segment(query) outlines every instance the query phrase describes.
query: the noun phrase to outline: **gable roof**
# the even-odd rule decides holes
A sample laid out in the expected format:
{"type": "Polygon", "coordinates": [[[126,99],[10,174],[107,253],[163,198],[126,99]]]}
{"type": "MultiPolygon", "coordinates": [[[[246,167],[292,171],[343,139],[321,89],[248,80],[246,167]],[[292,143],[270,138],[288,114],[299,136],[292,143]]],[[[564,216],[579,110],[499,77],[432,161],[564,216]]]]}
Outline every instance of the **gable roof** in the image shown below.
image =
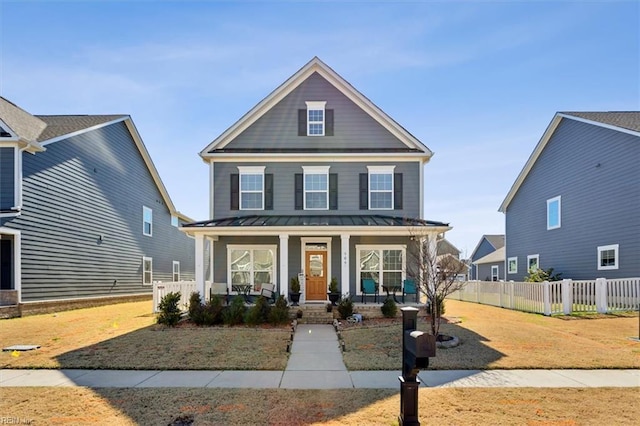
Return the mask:
{"type": "Polygon", "coordinates": [[[483,235],[474,249],[469,259],[470,260],[472,259],[476,252],[483,242],[485,240],[496,250],[505,246],[505,234],[487,234],[483,235]]]}
{"type": "Polygon", "coordinates": [[[46,123],[4,98],[0,96],[0,125],[4,132],[2,137],[17,142],[21,145],[25,146],[29,152],[36,152],[44,150],[36,141],[39,136],[46,127],[46,123]]]}
{"type": "Polygon", "coordinates": [[[36,140],[42,142],[46,141],[51,144],[56,139],[62,137],[67,138],[76,133],[87,131],[97,126],[106,125],[112,122],[121,121],[129,116],[120,114],[118,115],[39,115],[35,116],[44,122],[46,126],[36,140]]]}
{"type": "Polygon", "coordinates": [[[507,208],[510,203],[549,141],[560,123],[564,119],[569,119],[608,129],[613,130],[640,137],[640,112],[636,111],[630,111],[626,112],[557,112],[519,174],[499,208],[498,211],[505,213],[507,208]]]}
{"type": "Polygon", "coordinates": [[[483,257],[472,263],[474,264],[484,264],[504,262],[506,249],[503,245],[503,247],[499,248],[483,257]]]}
{"type": "Polygon", "coordinates": [[[449,241],[445,238],[443,237],[437,241],[437,254],[439,255],[450,254],[454,254],[458,257],[461,252],[461,251],[449,241]]]}
{"type": "Polygon", "coordinates": [[[315,57],[272,92],[200,152],[200,156],[205,159],[211,155],[211,150],[223,148],[242,132],[255,122],[314,73],[317,73],[325,79],[355,104],[367,113],[376,121],[402,142],[410,149],[416,150],[428,159],[433,155],[432,151],[373,103],[317,57],[315,57]]]}

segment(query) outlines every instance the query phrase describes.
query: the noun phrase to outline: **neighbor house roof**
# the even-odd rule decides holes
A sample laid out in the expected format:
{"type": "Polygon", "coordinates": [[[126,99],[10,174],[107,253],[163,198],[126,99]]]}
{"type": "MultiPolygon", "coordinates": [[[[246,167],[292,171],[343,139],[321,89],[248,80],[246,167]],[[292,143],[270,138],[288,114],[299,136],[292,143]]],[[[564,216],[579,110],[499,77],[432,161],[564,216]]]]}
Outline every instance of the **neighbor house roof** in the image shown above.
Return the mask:
{"type": "Polygon", "coordinates": [[[498,210],[504,213],[515,195],[540,155],[553,135],[558,126],[563,119],[569,119],[629,134],[640,137],[640,112],[636,111],[629,111],[625,112],[558,112],[554,117],[528,159],[525,165],[513,184],[498,210]]]}
{"type": "Polygon", "coordinates": [[[77,132],[84,132],[90,130],[95,127],[105,125],[117,121],[121,121],[127,118],[127,115],[118,114],[120,115],[37,115],[36,117],[43,121],[47,126],[38,137],[37,140],[41,142],[48,141],[64,136],[66,138],[77,132]]]}
{"type": "Polygon", "coordinates": [[[497,263],[504,262],[505,258],[505,253],[506,249],[504,246],[500,248],[477,260],[472,264],[482,264],[497,263]]]}
{"type": "Polygon", "coordinates": [[[473,258],[476,252],[484,240],[487,240],[495,249],[499,249],[505,245],[505,234],[484,234],[481,238],[476,246],[473,251],[470,258],[473,258]]]}
{"type": "Polygon", "coordinates": [[[313,74],[317,73],[368,114],[376,121],[407,146],[407,151],[419,153],[428,160],[434,153],[403,127],[390,117],[316,56],[297,72],[272,92],[199,153],[204,158],[212,155],[213,151],[222,149],[241,133],[260,118],[313,74]]]}
{"type": "Polygon", "coordinates": [[[7,128],[4,130],[8,131],[11,130],[14,134],[28,142],[36,141],[46,127],[46,123],[38,118],[30,114],[10,101],[0,96],[0,118],[7,128]]]}

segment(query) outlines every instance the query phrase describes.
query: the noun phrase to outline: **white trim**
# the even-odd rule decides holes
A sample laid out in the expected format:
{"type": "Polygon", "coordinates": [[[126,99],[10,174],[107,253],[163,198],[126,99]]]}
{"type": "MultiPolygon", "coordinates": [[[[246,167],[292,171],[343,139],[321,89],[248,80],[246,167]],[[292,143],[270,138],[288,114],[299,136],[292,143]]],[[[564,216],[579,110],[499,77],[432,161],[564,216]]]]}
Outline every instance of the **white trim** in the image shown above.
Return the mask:
{"type": "Polygon", "coordinates": [[[507,274],[516,274],[518,270],[518,258],[516,257],[509,257],[507,260],[507,274]],[[515,269],[513,270],[511,270],[510,265],[511,260],[515,261],[515,269]]]}
{"type": "Polygon", "coordinates": [[[303,209],[308,211],[312,211],[316,210],[320,211],[329,210],[329,172],[330,166],[302,166],[303,172],[303,209]],[[307,175],[320,175],[325,176],[326,182],[326,190],[307,190],[306,179],[307,175]],[[325,193],[326,207],[322,208],[307,208],[307,192],[314,193],[325,193]]]}
{"type": "MultiPolygon", "coordinates": [[[[402,250],[402,259],[401,282],[402,284],[406,278],[406,258],[407,244],[356,244],[355,247],[356,256],[355,260],[356,270],[356,295],[361,295],[362,293],[360,286],[361,280],[360,257],[360,252],[363,250],[371,250],[380,252],[387,250],[402,250]]],[[[382,252],[381,254],[378,272],[380,272],[378,286],[379,293],[382,293],[382,286],[384,283],[383,274],[384,270],[383,257],[382,252]]],[[[392,271],[397,272],[397,270],[389,270],[392,271]]]]}
{"type": "Polygon", "coordinates": [[[340,234],[341,242],[341,281],[342,297],[347,297],[350,289],[350,253],[349,244],[350,234],[340,234]]]}
{"type": "Polygon", "coordinates": [[[9,228],[4,227],[0,227],[0,234],[7,234],[13,236],[13,277],[14,285],[13,289],[17,291],[18,297],[18,303],[22,303],[21,284],[21,231],[16,230],[9,228]]]}
{"type": "Polygon", "coordinates": [[[619,269],[619,244],[612,244],[614,245],[597,246],[597,270],[615,270],[619,269]],[[601,266],[602,258],[602,251],[614,250],[614,254],[615,264],[610,266],[601,266]]]}
{"type": "Polygon", "coordinates": [[[535,259],[536,261],[536,268],[538,269],[542,268],[540,266],[539,254],[535,254],[531,255],[528,255],[527,258],[527,267],[526,271],[527,273],[531,272],[530,263],[531,260],[535,259]]]}
{"type": "Polygon", "coordinates": [[[210,194],[209,203],[209,217],[214,218],[215,211],[214,206],[214,193],[215,189],[214,182],[214,171],[215,173],[214,167],[215,161],[209,161],[210,166],[209,171],[209,196],[210,194]]]}
{"type": "Polygon", "coordinates": [[[498,281],[500,279],[499,274],[499,265],[491,265],[491,281],[498,281]],[[494,280],[494,270],[495,272],[495,277],[496,279],[494,280]]]}
{"type": "Polygon", "coordinates": [[[334,162],[391,162],[414,162],[419,161],[424,165],[424,154],[414,153],[391,153],[387,154],[378,152],[364,153],[360,152],[354,153],[318,152],[311,156],[298,153],[277,153],[260,152],[256,153],[219,153],[203,156],[203,161],[228,162],[259,163],[272,162],[287,162],[304,163],[325,162],[329,161],[334,162]]]}
{"type": "Polygon", "coordinates": [[[307,132],[307,136],[315,137],[320,136],[325,136],[326,122],[326,110],[325,112],[326,101],[306,101],[306,114],[307,132]],[[322,111],[322,120],[311,121],[309,117],[310,111],[322,111]],[[312,124],[321,124],[322,128],[322,132],[317,134],[313,134],[309,131],[312,124]]]}
{"type": "Polygon", "coordinates": [[[238,169],[240,174],[264,174],[266,167],[267,166],[237,166],[238,169]]]}
{"type": "Polygon", "coordinates": [[[285,234],[279,234],[280,248],[280,260],[279,265],[280,273],[279,290],[279,294],[280,294],[287,298],[288,292],[288,274],[289,240],[289,235],[285,234]]]}
{"type": "Polygon", "coordinates": [[[176,260],[172,261],[172,280],[173,282],[177,282],[180,281],[180,277],[181,273],[180,268],[180,261],[174,261],[176,260]],[[175,276],[176,275],[175,268],[177,264],[177,280],[175,276]]]}
{"type": "Polygon", "coordinates": [[[561,227],[561,196],[556,196],[546,201],[547,208],[546,210],[547,216],[547,220],[546,222],[547,228],[545,229],[550,230],[557,229],[561,227]],[[558,206],[558,221],[556,225],[550,226],[550,205],[556,202],[557,200],[558,206]]]}
{"type": "Polygon", "coordinates": [[[255,211],[264,210],[265,204],[265,166],[238,166],[239,173],[238,184],[239,210],[249,211],[251,210],[255,211]],[[261,176],[261,187],[259,191],[255,190],[242,190],[242,176],[261,176]],[[243,193],[248,194],[261,194],[261,204],[259,208],[243,208],[243,201],[242,197],[243,193]]]}
{"type": "Polygon", "coordinates": [[[229,244],[226,246],[227,250],[227,281],[231,287],[232,286],[231,259],[230,252],[233,250],[249,250],[251,253],[251,273],[250,280],[252,287],[251,294],[255,294],[258,292],[254,290],[255,284],[253,271],[253,250],[271,250],[273,255],[272,272],[271,280],[274,285],[278,282],[278,246],[271,244],[229,244]]]}
{"type": "Polygon", "coordinates": [[[395,166],[393,165],[375,166],[367,165],[368,173],[368,210],[394,210],[394,174],[395,166]],[[372,190],[371,179],[372,175],[391,175],[391,190],[372,190]],[[389,207],[376,208],[372,207],[371,198],[372,192],[381,193],[390,193],[391,206],[389,207]]]}
{"type": "Polygon", "coordinates": [[[153,209],[144,205],[142,207],[142,222],[143,226],[142,227],[142,231],[143,235],[151,237],[153,236],[153,209]],[[148,233],[147,234],[145,225],[147,223],[145,219],[145,213],[149,211],[150,217],[150,232],[148,233]]]}
{"type": "Polygon", "coordinates": [[[143,256],[142,259],[142,285],[145,286],[152,286],[153,284],[153,258],[151,257],[143,256]],[[145,262],[149,260],[151,268],[149,272],[150,272],[150,278],[149,283],[145,283],[145,262]]]}

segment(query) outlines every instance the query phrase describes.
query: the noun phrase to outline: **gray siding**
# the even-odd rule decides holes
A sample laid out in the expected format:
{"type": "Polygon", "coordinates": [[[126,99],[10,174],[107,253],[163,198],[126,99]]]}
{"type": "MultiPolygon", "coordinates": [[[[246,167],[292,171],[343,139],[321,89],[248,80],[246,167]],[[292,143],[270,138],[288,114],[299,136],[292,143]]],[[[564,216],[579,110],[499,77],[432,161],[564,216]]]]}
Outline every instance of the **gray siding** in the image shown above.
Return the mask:
{"type": "Polygon", "coordinates": [[[396,164],[395,173],[403,173],[403,209],[395,210],[359,210],[359,173],[367,173],[367,165],[377,165],[373,162],[367,163],[264,163],[265,173],[274,175],[274,209],[268,211],[246,210],[230,210],[230,175],[238,172],[238,166],[242,163],[214,163],[214,218],[221,218],[242,215],[262,214],[277,215],[282,214],[287,215],[348,214],[377,214],[404,217],[420,217],[419,195],[420,181],[420,166],[418,162],[404,162],[396,164]],[[294,181],[296,173],[303,173],[302,165],[330,165],[329,173],[336,173],[338,177],[338,210],[315,211],[295,210],[294,181]]]}
{"type": "Polygon", "coordinates": [[[0,149],[0,210],[8,210],[15,206],[14,181],[14,174],[15,168],[14,157],[15,149],[12,147],[4,147],[0,149]]]}
{"type": "MultiPolygon", "coordinates": [[[[491,281],[491,266],[498,266],[499,275],[498,280],[506,280],[505,275],[504,262],[498,262],[494,263],[483,264],[477,265],[478,274],[476,279],[483,281],[491,281]]],[[[476,265],[473,265],[473,269],[475,270],[476,265]]]]}
{"type": "Polygon", "coordinates": [[[406,145],[401,142],[382,126],[317,73],[314,73],[305,81],[231,142],[225,148],[240,148],[244,149],[263,148],[277,149],[288,148],[320,148],[324,149],[339,148],[367,148],[374,151],[381,148],[394,148],[407,149],[406,145]],[[305,101],[327,101],[325,109],[334,109],[334,136],[314,137],[298,136],[298,109],[306,109],[305,101]]]}
{"type": "Polygon", "coordinates": [[[540,254],[540,267],[546,269],[552,267],[566,278],[580,279],[636,277],[640,275],[640,184],[640,141],[638,137],[572,120],[563,119],[509,205],[506,214],[507,257],[518,257],[518,274],[508,274],[508,279],[521,280],[526,275],[527,255],[540,254]],[[619,244],[619,270],[597,270],[597,246],[619,244]],[[546,200],[561,195],[561,228],[546,230],[546,200]]]}
{"type": "Polygon", "coordinates": [[[6,222],[4,226],[20,230],[22,238],[22,301],[47,300],[151,292],[152,286],[142,286],[142,256],[153,257],[153,281],[171,281],[172,260],[180,261],[182,279],[194,279],[194,240],[188,237],[170,224],[170,213],[124,123],[117,123],[112,125],[48,145],[46,151],[35,155],[23,154],[23,210],[21,215],[6,222]],[[153,208],[153,237],[142,235],[142,205],[153,208]]]}
{"type": "MultiPolygon", "coordinates": [[[[482,241],[476,250],[473,254],[471,258],[472,262],[477,260],[491,253],[496,250],[492,244],[485,238],[483,237],[482,241]]],[[[476,269],[475,265],[472,265],[471,270],[471,279],[477,279],[484,280],[483,276],[480,274],[476,274],[476,269]]]]}

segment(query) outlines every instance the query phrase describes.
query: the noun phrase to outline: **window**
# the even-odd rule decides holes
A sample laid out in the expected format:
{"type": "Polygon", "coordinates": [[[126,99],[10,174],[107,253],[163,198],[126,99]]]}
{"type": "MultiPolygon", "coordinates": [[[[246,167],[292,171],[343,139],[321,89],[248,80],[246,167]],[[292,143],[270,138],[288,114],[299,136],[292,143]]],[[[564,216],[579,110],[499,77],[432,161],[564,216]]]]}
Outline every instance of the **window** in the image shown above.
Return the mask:
{"type": "Polygon", "coordinates": [[[239,166],[240,178],[240,210],[264,210],[264,166],[254,167],[243,167],[239,166]]]}
{"type": "Polygon", "coordinates": [[[527,256],[528,273],[529,272],[535,271],[540,267],[539,262],[539,256],[540,255],[536,254],[535,255],[531,255],[527,256]]]}
{"type": "Polygon", "coordinates": [[[615,270],[619,268],[619,244],[612,245],[602,246],[597,247],[598,257],[598,270],[615,270]]]}
{"type": "Polygon", "coordinates": [[[180,281],[180,262],[178,261],[173,261],[172,264],[172,281],[175,282],[176,282],[180,281]]]}
{"type": "Polygon", "coordinates": [[[516,274],[517,272],[518,267],[517,262],[517,257],[510,257],[507,262],[508,264],[508,274],[516,274]]]}
{"type": "Polygon", "coordinates": [[[143,206],[143,235],[150,236],[152,236],[152,228],[153,216],[152,209],[145,206],[143,206]]]}
{"type": "Polygon", "coordinates": [[[250,285],[252,290],[255,292],[260,292],[263,283],[276,283],[275,267],[277,246],[248,246],[228,245],[228,272],[232,285],[250,285]]]}
{"type": "Polygon", "coordinates": [[[499,266],[497,265],[492,265],[491,268],[491,281],[498,281],[499,279],[499,266]]]}
{"type": "Polygon", "coordinates": [[[557,229],[561,227],[561,197],[560,196],[547,200],[547,230],[557,229]]]}
{"type": "Polygon", "coordinates": [[[307,136],[325,136],[325,109],[326,101],[306,101],[307,109],[307,136]]]}
{"type": "Polygon", "coordinates": [[[394,170],[395,166],[368,166],[369,174],[369,209],[380,209],[391,210],[394,208],[393,203],[393,197],[394,189],[393,185],[394,179],[394,170]]]}
{"type": "MultiPolygon", "coordinates": [[[[359,280],[369,278],[374,280],[382,292],[382,286],[395,286],[402,287],[403,273],[405,269],[405,254],[406,250],[405,246],[383,246],[379,247],[373,246],[356,246],[359,263],[359,280]]],[[[357,294],[361,293],[360,286],[357,286],[357,294]]]]}
{"type": "Polygon", "coordinates": [[[171,225],[175,227],[179,227],[179,218],[177,216],[171,215],[171,225]]]}
{"type": "Polygon", "coordinates": [[[329,166],[309,166],[303,167],[304,173],[304,210],[327,210],[328,208],[329,195],[328,186],[329,166]]]}
{"type": "Polygon", "coordinates": [[[152,285],[153,274],[152,269],[152,258],[148,257],[143,257],[142,263],[143,275],[143,285],[152,285]]]}

